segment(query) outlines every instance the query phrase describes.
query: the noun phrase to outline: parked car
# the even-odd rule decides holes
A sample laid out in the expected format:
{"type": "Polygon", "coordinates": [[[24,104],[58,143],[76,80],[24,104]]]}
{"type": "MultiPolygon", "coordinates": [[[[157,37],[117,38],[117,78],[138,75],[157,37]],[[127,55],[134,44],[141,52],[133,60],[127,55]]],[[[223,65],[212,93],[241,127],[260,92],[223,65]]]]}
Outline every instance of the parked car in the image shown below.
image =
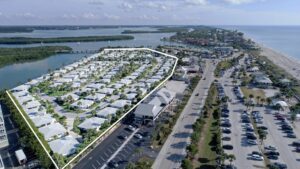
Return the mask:
{"type": "Polygon", "coordinates": [[[267,150],[276,151],[277,150],[276,147],[272,146],[266,146],[264,147],[266,151],[267,150]]]}
{"type": "Polygon", "coordinates": [[[257,141],[253,140],[247,139],[247,144],[252,145],[257,145],[257,141]]]}
{"type": "Polygon", "coordinates": [[[265,160],[264,159],[262,156],[254,154],[252,154],[251,157],[252,160],[261,161],[265,160]]]}
{"type": "Polygon", "coordinates": [[[231,145],[223,145],[223,149],[232,150],[233,148],[233,146],[231,145]]]}
{"type": "Polygon", "coordinates": [[[253,135],[250,135],[246,137],[248,138],[246,139],[255,140],[257,139],[257,137],[253,135]]]}
{"type": "Polygon", "coordinates": [[[295,141],[291,144],[294,146],[295,146],[299,147],[300,145],[300,141],[295,141]]]}
{"type": "Polygon", "coordinates": [[[118,163],[114,161],[110,161],[108,164],[109,167],[112,168],[118,168],[119,167],[118,163]]]}
{"type": "Polygon", "coordinates": [[[226,141],[230,141],[231,139],[231,138],[226,136],[221,138],[223,139],[221,140],[226,141]]]}
{"type": "Polygon", "coordinates": [[[278,160],[278,156],[274,155],[268,155],[267,158],[271,160],[278,160]]]}
{"type": "Polygon", "coordinates": [[[269,166],[270,168],[273,167],[281,169],[287,169],[287,165],[283,163],[275,162],[273,164],[272,162],[269,166]]]}
{"type": "Polygon", "coordinates": [[[121,135],[117,137],[121,139],[124,140],[125,140],[129,137],[126,135],[121,135]]]}
{"type": "Polygon", "coordinates": [[[265,155],[269,156],[267,155],[272,155],[279,156],[280,154],[280,153],[272,150],[270,151],[265,152],[265,155]]]}
{"type": "Polygon", "coordinates": [[[134,135],[136,138],[141,139],[144,137],[140,134],[138,133],[134,135]]]}
{"type": "Polygon", "coordinates": [[[128,130],[133,132],[134,131],[137,129],[131,125],[129,125],[128,128],[128,130]]]}
{"type": "Polygon", "coordinates": [[[226,134],[230,134],[231,132],[232,131],[228,128],[224,128],[223,127],[222,132],[226,134]]]}

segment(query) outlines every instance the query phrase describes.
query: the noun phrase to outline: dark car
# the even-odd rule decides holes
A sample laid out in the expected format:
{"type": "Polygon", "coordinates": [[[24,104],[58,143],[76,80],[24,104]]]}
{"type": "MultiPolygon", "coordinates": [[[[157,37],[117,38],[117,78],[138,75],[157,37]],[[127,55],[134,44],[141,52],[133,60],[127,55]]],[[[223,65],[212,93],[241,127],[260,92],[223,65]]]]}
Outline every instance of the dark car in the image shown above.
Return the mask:
{"type": "Polygon", "coordinates": [[[226,134],[230,134],[231,132],[231,130],[227,128],[223,128],[225,129],[222,129],[222,132],[226,134]]]}
{"type": "Polygon", "coordinates": [[[242,123],[250,123],[250,120],[248,119],[242,119],[242,123]]]}
{"type": "Polygon", "coordinates": [[[114,161],[110,161],[108,164],[109,167],[112,168],[118,168],[119,167],[118,163],[114,161]]]}
{"type": "Polygon", "coordinates": [[[256,128],[263,130],[267,130],[269,129],[265,126],[259,126],[256,128]]]}
{"type": "Polygon", "coordinates": [[[271,163],[269,166],[269,168],[276,168],[283,169],[287,169],[287,165],[282,163],[274,162],[275,163],[271,163]]]}
{"type": "Polygon", "coordinates": [[[223,137],[222,140],[225,141],[230,141],[232,139],[229,137],[223,137]]]}
{"type": "Polygon", "coordinates": [[[268,155],[267,158],[271,160],[278,160],[278,156],[274,155],[268,155]]]}
{"type": "Polygon", "coordinates": [[[295,146],[299,147],[300,145],[300,141],[295,141],[291,144],[294,146],[295,146]]]}
{"type": "Polygon", "coordinates": [[[125,140],[129,137],[126,135],[121,135],[117,137],[120,139],[125,140]]]}
{"type": "Polygon", "coordinates": [[[257,139],[257,137],[253,135],[250,135],[246,137],[248,138],[246,139],[255,140],[257,139]]]}
{"type": "Polygon", "coordinates": [[[220,126],[225,127],[231,127],[231,123],[227,122],[224,122],[220,124],[222,125],[220,126]]]}
{"type": "Polygon", "coordinates": [[[276,155],[274,156],[279,156],[281,154],[279,152],[273,151],[268,151],[264,153],[266,154],[265,155],[269,156],[276,155]]]}
{"type": "Polygon", "coordinates": [[[223,149],[232,150],[233,148],[233,146],[231,145],[223,145],[223,149]]]}

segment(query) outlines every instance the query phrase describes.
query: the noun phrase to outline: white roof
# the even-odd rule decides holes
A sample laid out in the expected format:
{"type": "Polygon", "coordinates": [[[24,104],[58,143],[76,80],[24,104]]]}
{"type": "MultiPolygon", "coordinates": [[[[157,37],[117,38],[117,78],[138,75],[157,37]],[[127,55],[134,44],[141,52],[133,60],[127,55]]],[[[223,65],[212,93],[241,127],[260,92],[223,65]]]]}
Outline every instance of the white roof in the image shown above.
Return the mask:
{"type": "Polygon", "coordinates": [[[50,125],[39,128],[39,130],[44,136],[45,140],[49,140],[53,137],[59,135],[64,135],[67,131],[61,124],[57,123],[52,123],[54,124],[50,124],[50,125]]]}
{"type": "Polygon", "coordinates": [[[79,100],[73,103],[72,106],[75,107],[82,108],[83,109],[88,108],[94,104],[94,101],[90,100],[80,99],[82,100],[79,100]]]}
{"type": "Polygon", "coordinates": [[[280,105],[282,107],[288,107],[288,104],[284,101],[278,101],[273,104],[275,105],[280,105]]]}
{"type": "Polygon", "coordinates": [[[115,89],[111,88],[105,88],[101,89],[97,92],[107,94],[112,94],[115,89]]]}
{"type": "Polygon", "coordinates": [[[138,93],[128,93],[130,94],[126,94],[126,96],[128,100],[132,100],[136,98],[137,94],[138,93]]]}
{"type": "Polygon", "coordinates": [[[103,118],[93,117],[91,118],[85,120],[85,121],[78,125],[78,127],[85,130],[92,129],[98,129],[102,126],[101,125],[107,120],[103,118]]]}
{"type": "Polygon", "coordinates": [[[170,103],[171,100],[175,97],[176,93],[169,90],[165,88],[162,88],[156,93],[157,97],[158,95],[162,103],[166,104],[170,103]]]}
{"type": "Polygon", "coordinates": [[[163,107],[159,107],[161,106],[158,104],[159,105],[154,105],[153,103],[156,101],[159,103],[159,99],[156,98],[152,103],[152,104],[148,104],[143,103],[139,105],[136,109],[134,113],[137,116],[145,116],[156,117],[160,111],[161,111],[163,107]]]}
{"type": "Polygon", "coordinates": [[[49,142],[49,145],[51,149],[54,153],[57,153],[64,156],[67,156],[72,154],[75,153],[76,149],[79,144],[79,143],[76,139],[69,135],[70,136],[66,136],[53,141],[49,142]]]}
{"type": "Polygon", "coordinates": [[[41,126],[49,124],[54,122],[55,120],[56,119],[52,118],[50,114],[47,114],[43,116],[37,116],[31,119],[33,123],[34,123],[36,127],[41,127],[41,126]]]}
{"type": "Polygon", "coordinates": [[[103,100],[101,99],[105,98],[106,95],[105,94],[95,93],[97,94],[87,96],[87,97],[84,98],[88,100],[98,101],[103,100]]]}
{"type": "Polygon", "coordinates": [[[109,107],[105,107],[105,108],[100,110],[97,114],[98,117],[107,117],[109,115],[115,115],[118,110],[117,108],[109,107]]]}
{"type": "Polygon", "coordinates": [[[26,157],[23,150],[22,149],[18,149],[20,150],[15,151],[16,156],[18,160],[18,161],[22,161],[22,160],[26,159],[26,157]]]}
{"type": "Polygon", "coordinates": [[[109,105],[112,107],[118,108],[122,108],[126,106],[124,105],[130,105],[131,103],[131,101],[127,100],[117,100],[115,101],[111,104],[109,105]]]}

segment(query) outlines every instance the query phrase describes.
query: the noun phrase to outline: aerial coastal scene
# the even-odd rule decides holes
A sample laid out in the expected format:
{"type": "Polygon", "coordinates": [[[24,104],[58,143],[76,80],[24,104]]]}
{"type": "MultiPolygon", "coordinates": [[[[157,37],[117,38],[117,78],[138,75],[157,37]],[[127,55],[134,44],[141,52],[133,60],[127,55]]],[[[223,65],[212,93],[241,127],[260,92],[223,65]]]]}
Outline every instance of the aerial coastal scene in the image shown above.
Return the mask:
{"type": "Polygon", "coordinates": [[[300,3],[295,1],[263,0],[151,0],[85,0],[62,0],[55,2],[31,0],[26,1],[14,0],[2,0],[0,7],[0,169],[185,169],[300,169],[300,27],[298,8],[300,3]]]}

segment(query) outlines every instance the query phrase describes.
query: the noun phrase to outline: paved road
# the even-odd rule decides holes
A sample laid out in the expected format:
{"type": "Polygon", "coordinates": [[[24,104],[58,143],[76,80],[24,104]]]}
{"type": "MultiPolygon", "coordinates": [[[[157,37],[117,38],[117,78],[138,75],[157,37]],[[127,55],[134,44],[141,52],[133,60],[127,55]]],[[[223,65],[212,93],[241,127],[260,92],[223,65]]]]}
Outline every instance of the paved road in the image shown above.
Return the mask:
{"type": "Polygon", "coordinates": [[[180,168],[181,162],[184,157],[185,157],[186,153],[186,146],[189,144],[192,131],[192,126],[198,117],[203,106],[210,86],[214,79],[214,74],[213,74],[215,67],[209,59],[206,63],[206,67],[203,74],[203,77],[206,77],[206,80],[201,80],[196,87],[186,106],[180,116],[174,127],[172,132],[167,139],[157,157],[152,167],[154,169],[163,169],[180,168]],[[200,95],[196,96],[197,92],[200,95]]]}
{"type": "Polygon", "coordinates": [[[223,145],[225,144],[229,144],[233,145],[234,149],[232,150],[226,150],[224,151],[228,154],[234,154],[236,158],[236,160],[232,163],[239,169],[262,168],[265,166],[263,161],[255,161],[247,159],[250,156],[247,156],[253,152],[251,151],[259,151],[259,149],[257,145],[255,146],[251,146],[246,143],[246,138],[244,129],[243,129],[240,116],[243,111],[246,110],[246,106],[238,101],[232,90],[232,78],[230,78],[230,73],[231,75],[232,70],[228,70],[220,80],[221,83],[224,87],[225,94],[229,97],[232,101],[228,103],[228,108],[230,112],[229,117],[230,121],[232,125],[230,134],[223,134],[223,136],[228,136],[232,137],[230,141],[222,141],[223,145]]]}

